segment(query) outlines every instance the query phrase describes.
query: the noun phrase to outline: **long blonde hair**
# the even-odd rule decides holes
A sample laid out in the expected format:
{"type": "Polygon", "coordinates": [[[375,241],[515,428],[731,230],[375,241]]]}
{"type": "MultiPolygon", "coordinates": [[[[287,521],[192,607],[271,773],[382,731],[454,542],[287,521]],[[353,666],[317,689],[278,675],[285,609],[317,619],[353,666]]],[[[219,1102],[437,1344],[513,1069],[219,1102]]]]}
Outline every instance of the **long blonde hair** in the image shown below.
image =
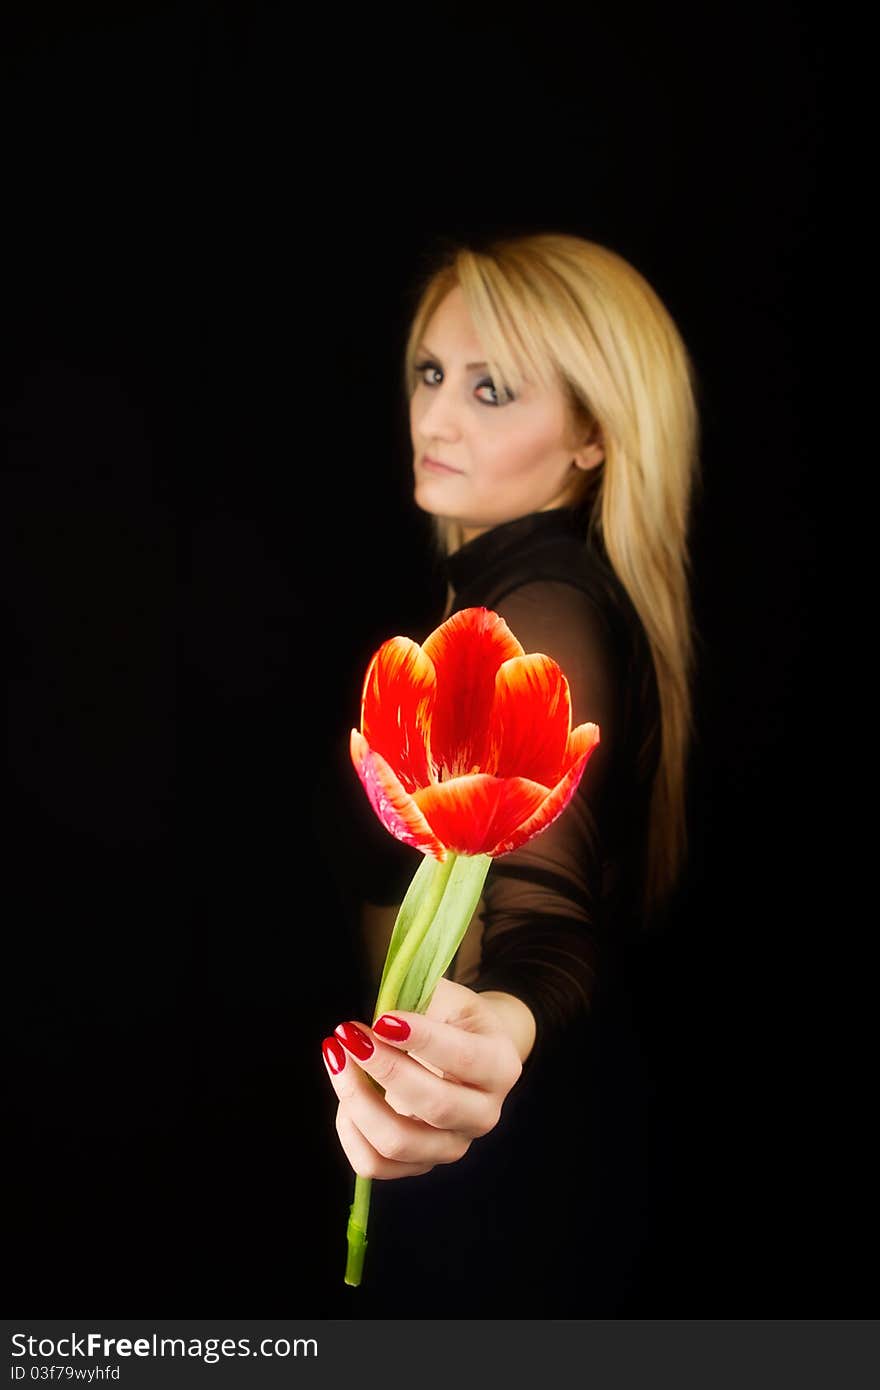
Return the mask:
{"type": "MultiPolygon", "coordinates": [[[[579,490],[571,503],[588,509],[588,535],[598,533],[612,566],[641,619],[653,657],[660,702],[662,748],[651,794],[648,854],[643,904],[648,918],[666,901],[680,879],[687,853],[687,763],[693,735],[692,690],[696,636],[690,597],[689,527],[694,489],[699,480],[698,376],[692,360],[671,315],[646,279],[621,255],[597,243],[568,234],[537,233],[495,240],[481,249],[448,245],[418,286],[404,356],[404,390],[408,401],[417,385],[417,351],[434,311],[452,287],[460,286],[496,388],[517,393],[525,380],[563,389],[579,427],[601,435],[605,458],[598,467],[579,474],[579,490]]],[[[457,523],[435,518],[435,536],[447,554],[460,547],[462,536],[457,523]]]]}

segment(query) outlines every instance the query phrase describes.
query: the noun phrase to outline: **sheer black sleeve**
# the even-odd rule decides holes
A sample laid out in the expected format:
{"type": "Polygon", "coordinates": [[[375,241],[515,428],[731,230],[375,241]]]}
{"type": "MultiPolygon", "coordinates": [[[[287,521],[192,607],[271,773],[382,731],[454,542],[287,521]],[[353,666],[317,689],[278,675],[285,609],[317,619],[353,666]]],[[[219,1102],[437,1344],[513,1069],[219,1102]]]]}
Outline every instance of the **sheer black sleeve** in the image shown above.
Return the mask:
{"type": "Polygon", "coordinates": [[[513,994],[527,1004],[536,1019],[537,1035],[531,1058],[552,1048],[568,1023],[589,1010],[598,969],[603,928],[602,883],[608,846],[609,802],[613,799],[618,756],[621,669],[613,635],[599,605],[580,589],[559,580],[538,580],[524,584],[494,604],[527,653],[541,652],[555,659],[570,682],[573,727],[587,721],[598,723],[602,741],[589,760],[574,798],[555,822],[520,849],[495,860],[489,871],[479,913],[447,974],[476,991],[499,990],[513,994]]]}

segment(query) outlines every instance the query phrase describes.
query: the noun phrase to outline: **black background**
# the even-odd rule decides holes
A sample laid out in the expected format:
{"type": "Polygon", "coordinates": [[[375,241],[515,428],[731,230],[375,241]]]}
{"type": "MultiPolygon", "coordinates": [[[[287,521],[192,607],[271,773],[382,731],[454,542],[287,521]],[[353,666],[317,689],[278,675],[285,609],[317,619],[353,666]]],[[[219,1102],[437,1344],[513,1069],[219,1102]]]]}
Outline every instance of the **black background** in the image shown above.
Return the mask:
{"type": "Polygon", "coordinates": [[[548,4],[527,11],[454,5],[313,13],[282,5],[30,5],[10,21],[3,53],[8,170],[2,396],[8,447],[1,522],[9,688],[4,1013],[10,1063],[8,1249],[16,1312],[183,1316],[393,1316],[394,1298],[343,1287],[344,1229],[353,1177],[339,1146],[319,1042],[371,992],[345,908],[351,866],[326,863],[312,811],[353,722],[366,659],[392,632],[425,635],[442,603],[424,516],[413,505],[400,365],[412,289],[430,253],[445,239],[562,229],[612,245],[648,276],[677,321],[700,374],[704,488],[693,528],[694,594],[700,637],[694,867],[675,922],[644,954],[632,1002],[654,1086],[650,1200],[639,1267],[610,1308],[570,1286],[555,1316],[794,1316],[859,1314],[858,1297],[832,1250],[843,1195],[826,1162],[834,1120],[823,843],[814,814],[817,730],[812,654],[820,586],[820,470],[811,370],[818,312],[810,289],[825,155],[824,40],[803,6],[779,3],[724,13],[548,4]]]}

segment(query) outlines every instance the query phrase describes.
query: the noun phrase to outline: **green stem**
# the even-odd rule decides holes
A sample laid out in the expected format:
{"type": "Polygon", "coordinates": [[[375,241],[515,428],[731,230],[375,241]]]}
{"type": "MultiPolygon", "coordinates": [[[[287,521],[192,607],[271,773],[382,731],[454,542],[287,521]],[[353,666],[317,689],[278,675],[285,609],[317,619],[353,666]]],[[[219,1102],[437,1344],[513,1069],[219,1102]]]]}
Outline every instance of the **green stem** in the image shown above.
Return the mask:
{"type": "Polygon", "coordinates": [[[367,1243],[366,1233],[370,1202],[372,1180],[357,1175],[355,1181],[354,1200],[350,1207],[350,1214],[347,1229],[348,1252],[344,1280],[347,1285],[360,1286],[367,1243]]]}
{"type": "MultiPolygon", "coordinates": [[[[408,970],[436,915],[458,856],[450,850],[445,860],[437,865],[428,891],[380,990],[373,1016],[373,1023],[383,1013],[395,1007],[408,970]]],[[[367,1229],[372,1181],[357,1174],[347,1229],[348,1250],[345,1277],[345,1284],[356,1286],[360,1285],[367,1244],[367,1229]]]]}

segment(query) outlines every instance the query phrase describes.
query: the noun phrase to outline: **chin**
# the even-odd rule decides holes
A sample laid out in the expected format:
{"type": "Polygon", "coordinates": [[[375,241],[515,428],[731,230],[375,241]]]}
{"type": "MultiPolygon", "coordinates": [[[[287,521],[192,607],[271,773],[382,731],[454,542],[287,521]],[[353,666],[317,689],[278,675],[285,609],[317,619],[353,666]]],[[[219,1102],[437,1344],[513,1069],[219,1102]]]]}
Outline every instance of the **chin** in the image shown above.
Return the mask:
{"type": "Polygon", "coordinates": [[[420,509],[439,517],[444,515],[445,511],[442,503],[438,501],[436,497],[432,497],[432,491],[431,487],[426,488],[421,480],[417,480],[414,489],[413,497],[416,504],[420,509]]]}
{"type": "Polygon", "coordinates": [[[438,515],[436,507],[429,502],[420,494],[420,490],[416,488],[413,495],[413,499],[416,506],[423,511],[433,515],[438,515]]]}

